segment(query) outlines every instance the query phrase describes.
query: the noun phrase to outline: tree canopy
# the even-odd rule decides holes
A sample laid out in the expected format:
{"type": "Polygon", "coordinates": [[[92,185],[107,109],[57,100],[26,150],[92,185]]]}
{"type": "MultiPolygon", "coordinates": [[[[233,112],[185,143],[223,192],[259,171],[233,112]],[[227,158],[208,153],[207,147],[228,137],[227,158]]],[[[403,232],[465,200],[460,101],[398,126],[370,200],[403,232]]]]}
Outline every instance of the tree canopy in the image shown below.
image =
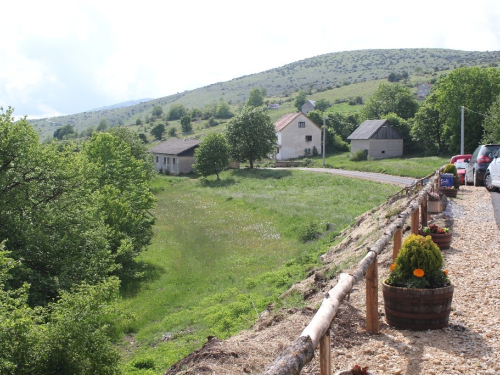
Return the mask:
{"type": "Polygon", "coordinates": [[[165,125],[161,123],[159,123],[154,127],[152,128],[150,133],[154,136],[156,140],[160,140],[163,139],[163,135],[165,131],[165,125]]]}
{"type": "Polygon", "coordinates": [[[262,92],[259,88],[254,88],[249,92],[249,97],[247,101],[247,105],[253,107],[259,107],[263,105],[264,103],[264,96],[262,92]]]}
{"type": "Polygon", "coordinates": [[[294,105],[297,110],[300,111],[302,110],[302,106],[305,104],[306,100],[306,95],[307,95],[305,91],[299,91],[295,99],[294,105]]]}
{"type": "Polygon", "coordinates": [[[418,108],[418,104],[409,88],[396,84],[380,84],[379,87],[375,93],[368,101],[364,110],[364,116],[368,119],[378,119],[382,118],[389,113],[393,113],[406,120],[413,118],[418,108]]]}
{"type": "Polygon", "coordinates": [[[273,123],[269,116],[264,112],[262,108],[251,108],[244,108],[239,115],[230,120],[227,129],[227,137],[230,147],[231,156],[235,161],[242,162],[248,161],[252,169],[254,162],[267,157],[275,151],[277,137],[273,123]]]}
{"type": "Polygon", "coordinates": [[[219,173],[228,167],[230,154],[229,153],[229,146],[224,135],[215,132],[207,135],[196,150],[194,155],[196,162],[194,166],[195,171],[205,177],[215,174],[219,181],[219,173]]]}

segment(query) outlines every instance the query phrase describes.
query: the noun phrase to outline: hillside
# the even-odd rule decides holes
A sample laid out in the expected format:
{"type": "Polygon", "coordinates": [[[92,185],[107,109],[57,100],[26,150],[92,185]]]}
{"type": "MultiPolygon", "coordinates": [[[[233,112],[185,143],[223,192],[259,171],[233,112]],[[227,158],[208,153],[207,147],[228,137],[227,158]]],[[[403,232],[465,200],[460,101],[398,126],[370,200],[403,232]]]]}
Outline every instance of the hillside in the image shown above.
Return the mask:
{"type": "Polygon", "coordinates": [[[98,124],[101,119],[106,119],[110,126],[121,124],[126,125],[135,124],[136,119],[150,115],[153,107],[159,105],[166,112],[173,103],[182,104],[188,108],[202,108],[210,104],[217,103],[222,99],[234,107],[244,102],[252,88],[264,88],[267,92],[267,98],[270,102],[290,99],[297,90],[304,90],[311,93],[314,99],[322,97],[340,99],[361,95],[365,100],[375,91],[380,82],[387,82],[388,74],[407,72],[412,86],[435,79],[438,75],[462,66],[497,66],[500,61],[500,51],[486,52],[463,51],[442,49],[391,49],[389,50],[366,50],[339,52],[312,57],[262,72],[237,78],[224,82],[219,82],[193,90],[178,93],[127,107],[117,108],[108,108],[98,111],[89,111],[77,114],[29,121],[39,130],[43,137],[50,135],[58,128],[70,123],[79,131],[98,124]]]}

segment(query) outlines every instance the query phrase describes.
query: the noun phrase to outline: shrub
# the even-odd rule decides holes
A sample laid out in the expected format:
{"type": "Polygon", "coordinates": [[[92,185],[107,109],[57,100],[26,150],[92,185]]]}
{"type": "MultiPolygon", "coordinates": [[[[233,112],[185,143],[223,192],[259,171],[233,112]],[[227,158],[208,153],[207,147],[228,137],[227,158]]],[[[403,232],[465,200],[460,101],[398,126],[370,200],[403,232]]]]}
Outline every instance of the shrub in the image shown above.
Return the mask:
{"type": "Polygon", "coordinates": [[[351,156],[351,160],[354,161],[366,161],[368,157],[368,153],[367,150],[358,150],[351,156]]]}
{"type": "Polygon", "coordinates": [[[454,164],[448,163],[445,167],[443,171],[445,173],[449,173],[453,174],[453,175],[458,177],[457,170],[456,166],[454,164]]]}

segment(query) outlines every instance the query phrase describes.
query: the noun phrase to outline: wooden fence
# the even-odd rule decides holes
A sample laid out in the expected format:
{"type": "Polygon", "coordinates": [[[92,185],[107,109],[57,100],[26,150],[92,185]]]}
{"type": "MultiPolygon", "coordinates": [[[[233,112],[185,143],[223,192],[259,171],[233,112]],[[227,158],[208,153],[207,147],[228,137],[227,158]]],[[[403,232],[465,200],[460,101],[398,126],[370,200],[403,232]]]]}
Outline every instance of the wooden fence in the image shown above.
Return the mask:
{"type": "Polygon", "coordinates": [[[366,278],[366,328],[368,332],[379,333],[378,300],[378,265],[377,258],[393,238],[393,259],[395,259],[402,244],[404,222],[411,220],[411,233],[418,234],[420,223],[423,227],[427,225],[427,196],[432,191],[439,191],[441,180],[442,168],[434,173],[419,180],[410,187],[402,189],[398,194],[415,195],[406,209],[399,213],[396,219],[394,219],[374,245],[368,248],[368,252],[351,274],[341,273],[338,282],[326,295],[319,309],[309,324],[297,339],[277,358],[273,361],[261,375],[298,375],[303,367],[313,359],[315,350],[319,344],[320,375],[331,375],[330,328],[331,324],[339,309],[340,304],[356,283],[364,277],[366,278]]]}

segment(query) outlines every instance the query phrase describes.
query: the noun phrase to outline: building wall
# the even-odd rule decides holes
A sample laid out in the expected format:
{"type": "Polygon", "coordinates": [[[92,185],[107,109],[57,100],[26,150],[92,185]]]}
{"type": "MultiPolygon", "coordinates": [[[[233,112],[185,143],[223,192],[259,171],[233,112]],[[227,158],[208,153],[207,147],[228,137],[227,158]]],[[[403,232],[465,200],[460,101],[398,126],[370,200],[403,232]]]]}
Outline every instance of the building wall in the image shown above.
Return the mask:
{"type": "Polygon", "coordinates": [[[303,114],[301,114],[278,133],[278,145],[279,151],[276,155],[276,160],[286,160],[301,157],[306,155],[305,150],[310,149],[310,155],[312,155],[313,149],[315,146],[319,154],[321,151],[321,129],[303,114]],[[299,122],[305,122],[305,128],[299,128],[299,122]],[[306,136],[312,136],[312,141],[306,141],[306,136]]]}
{"type": "Polygon", "coordinates": [[[315,108],[315,106],[313,104],[308,101],[307,101],[302,105],[301,110],[301,112],[305,114],[306,114],[310,111],[314,110],[315,108]]]}
{"type": "Polygon", "coordinates": [[[368,156],[374,159],[381,159],[386,158],[399,157],[403,155],[403,139],[371,139],[369,140],[351,140],[351,154],[353,154],[359,150],[368,150],[368,156]]]}
{"type": "Polygon", "coordinates": [[[192,166],[195,162],[194,156],[179,156],[175,155],[154,153],[153,155],[155,168],[157,172],[165,173],[167,171],[171,174],[185,174],[193,172],[192,166]]]}

